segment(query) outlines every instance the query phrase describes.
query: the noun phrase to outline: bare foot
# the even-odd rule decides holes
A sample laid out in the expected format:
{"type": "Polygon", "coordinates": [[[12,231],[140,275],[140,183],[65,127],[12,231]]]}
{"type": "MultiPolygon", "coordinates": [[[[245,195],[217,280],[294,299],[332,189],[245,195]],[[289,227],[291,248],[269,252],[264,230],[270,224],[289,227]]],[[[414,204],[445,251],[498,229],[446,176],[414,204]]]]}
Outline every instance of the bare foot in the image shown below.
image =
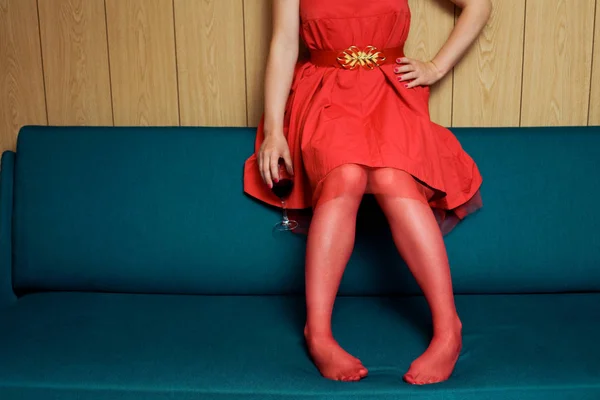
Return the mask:
{"type": "Polygon", "coordinates": [[[323,377],[334,380],[343,381],[357,381],[367,376],[368,372],[359,359],[354,357],[342,349],[332,336],[313,336],[305,331],[306,342],[312,359],[319,370],[323,377]]]}
{"type": "Polygon", "coordinates": [[[409,370],[404,376],[404,380],[410,384],[421,385],[437,383],[447,380],[451,376],[461,351],[462,344],[460,320],[455,327],[448,330],[442,333],[435,335],[426,351],[412,363],[409,370]]]}

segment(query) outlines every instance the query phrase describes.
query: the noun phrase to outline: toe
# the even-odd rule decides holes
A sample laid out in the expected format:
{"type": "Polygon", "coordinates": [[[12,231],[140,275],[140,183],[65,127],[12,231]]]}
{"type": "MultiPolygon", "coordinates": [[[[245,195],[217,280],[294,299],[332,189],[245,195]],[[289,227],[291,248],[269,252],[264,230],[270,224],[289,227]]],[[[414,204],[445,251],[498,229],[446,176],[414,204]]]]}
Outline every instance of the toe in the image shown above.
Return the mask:
{"type": "Polygon", "coordinates": [[[419,383],[417,379],[418,375],[415,376],[415,375],[411,373],[407,373],[404,377],[406,382],[414,385],[419,383]]]}
{"type": "Polygon", "coordinates": [[[353,370],[351,371],[346,371],[344,374],[346,381],[352,381],[352,382],[360,380],[361,378],[357,370],[353,370]]]}
{"type": "Polygon", "coordinates": [[[416,380],[416,384],[420,385],[424,385],[435,384],[443,381],[444,379],[440,377],[434,376],[430,376],[426,375],[428,376],[419,376],[418,380],[417,378],[416,380]]]}
{"type": "Polygon", "coordinates": [[[423,375],[419,373],[414,373],[410,375],[413,377],[413,381],[418,384],[419,383],[423,380],[422,379],[423,375]]]}
{"type": "Polygon", "coordinates": [[[360,377],[363,378],[367,376],[368,374],[368,370],[364,367],[360,369],[359,372],[360,377]]]}

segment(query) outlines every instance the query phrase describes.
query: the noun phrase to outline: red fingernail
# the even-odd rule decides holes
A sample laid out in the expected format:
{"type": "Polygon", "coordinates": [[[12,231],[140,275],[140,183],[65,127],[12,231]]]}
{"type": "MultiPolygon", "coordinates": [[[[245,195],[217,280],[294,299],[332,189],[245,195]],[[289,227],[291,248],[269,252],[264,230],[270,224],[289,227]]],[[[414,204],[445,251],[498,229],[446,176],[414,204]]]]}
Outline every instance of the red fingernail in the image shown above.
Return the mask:
{"type": "Polygon", "coordinates": [[[407,88],[408,88],[408,84],[405,84],[404,87],[407,88]]]}
{"type": "Polygon", "coordinates": [[[277,183],[280,181],[278,179],[274,179],[274,182],[277,183]]]}
{"type": "Polygon", "coordinates": [[[396,61],[396,63],[400,63],[401,62],[401,58],[397,58],[396,61]]]}

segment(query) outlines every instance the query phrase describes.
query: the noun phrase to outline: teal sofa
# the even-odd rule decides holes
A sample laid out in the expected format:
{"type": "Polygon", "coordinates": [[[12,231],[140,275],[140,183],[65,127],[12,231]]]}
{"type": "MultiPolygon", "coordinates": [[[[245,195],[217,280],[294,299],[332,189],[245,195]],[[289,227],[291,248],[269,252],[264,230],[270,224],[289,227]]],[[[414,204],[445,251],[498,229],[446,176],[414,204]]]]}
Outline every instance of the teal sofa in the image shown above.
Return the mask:
{"type": "Polygon", "coordinates": [[[452,129],[468,153],[475,159],[485,180],[482,187],[483,209],[468,217],[445,238],[452,267],[457,306],[464,325],[464,348],[451,381],[419,388],[403,383],[402,375],[428,344],[431,330],[429,310],[409,272],[395,250],[383,216],[367,196],[360,211],[357,246],[342,284],[334,315],[334,331],[341,344],[365,363],[371,374],[359,383],[332,382],[321,378],[304,348],[303,262],[305,235],[273,233],[280,211],[262,205],[242,193],[242,166],[253,149],[254,129],[237,128],[163,128],[45,127],[27,126],[20,131],[16,153],[3,153],[0,194],[0,399],[221,400],[363,399],[368,400],[497,400],[600,400],[600,155],[600,127],[452,129]]]}

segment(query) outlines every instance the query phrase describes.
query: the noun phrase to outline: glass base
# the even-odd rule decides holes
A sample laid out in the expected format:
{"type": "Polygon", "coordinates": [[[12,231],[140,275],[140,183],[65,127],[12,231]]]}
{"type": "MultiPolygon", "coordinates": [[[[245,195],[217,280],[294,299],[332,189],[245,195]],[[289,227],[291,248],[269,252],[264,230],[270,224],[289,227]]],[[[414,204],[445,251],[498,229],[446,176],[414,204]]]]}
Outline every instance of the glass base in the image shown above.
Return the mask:
{"type": "Polygon", "coordinates": [[[288,220],[286,221],[282,221],[278,223],[274,226],[274,229],[280,231],[291,231],[297,228],[299,223],[293,220],[288,220]]]}

